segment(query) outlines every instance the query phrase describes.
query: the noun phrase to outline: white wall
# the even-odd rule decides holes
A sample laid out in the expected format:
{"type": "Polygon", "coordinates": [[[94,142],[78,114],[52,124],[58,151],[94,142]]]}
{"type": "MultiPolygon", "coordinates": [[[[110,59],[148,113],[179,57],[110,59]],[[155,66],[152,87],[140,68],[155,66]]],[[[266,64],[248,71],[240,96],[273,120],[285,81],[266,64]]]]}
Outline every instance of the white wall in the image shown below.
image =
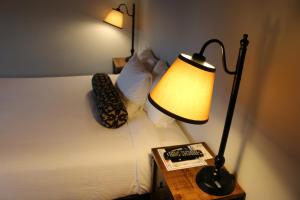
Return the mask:
{"type": "MultiPolygon", "coordinates": [[[[187,1],[171,0],[144,0],[140,2],[140,30],[139,47],[151,46],[158,56],[171,62],[182,51],[189,53],[198,52],[205,41],[212,38],[217,38],[223,41],[227,50],[228,65],[235,66],[239,44],[243,33],[248,33],[250,42],[248,50],[236,109],[225,154],[226,164],[230,171],[236,173],[240,184],[246,191],[248,200],[300,200],[300,192],[298,182],[300,175],[299,127],[300,111],[299,107],[300,99],[299,80],[300,68],[299,63],[300,41],[300,4],[298,0],[259,0],[243,1],[237,0],[221,1],[215,0],[207,1],[191,0],[187,1]]],[[[211,45],[206,52],[207,57],[217,68],[217,73],[212,108],[209,122],[203,126],[197,125],[184,124],[185,129],[189,132],[194,141],[205,141],[217,152],[223,127],[232,81],[232,77],[223,73],[219,48],[211,45]]]]}
{"type": "Polygon", "coordinates": [[[55,76],[70,75],[91,74],[97,72],[112,72],[112,57],[125,56],[130,55],[130,42],[131,20],[128,16],[125,21],[125,29],[121,30],[113,27],[102,22],[102,20],[112,7],[116,7],[123,1],[118,0],[37,0],[5,0],[0,3],[0,77],[13,76],[55,76]]]}

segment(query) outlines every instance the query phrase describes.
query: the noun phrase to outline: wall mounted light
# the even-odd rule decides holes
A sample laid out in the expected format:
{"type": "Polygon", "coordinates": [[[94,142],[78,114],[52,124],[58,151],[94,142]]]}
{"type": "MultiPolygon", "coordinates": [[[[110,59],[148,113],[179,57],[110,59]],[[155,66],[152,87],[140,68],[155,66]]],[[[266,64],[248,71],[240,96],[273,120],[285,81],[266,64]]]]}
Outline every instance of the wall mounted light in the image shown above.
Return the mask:
{"type": "Polygon", "coordinates": [[[222,51],[222,61],[225,72],[234,76],[233,84],[228,108],[222,137],[218,153],[215,158],[215,162],[213,166],[206,166],[201,169],[195,178],[198,185],[203,191],[213,195],[221,196],[229,194],[235,189],[235,177],[228,172],[224,167],[225,160],[224,155],[226,145],[233,116],[236,101],[243,69],[244,61],[249,41],[247,39],[248,35],[244,34],[240,44],[240,48],[235,71],[231,71],[227,68],[224,44],[219,40],[213,39],[206,42],[201,49],[200,53],[196,53],[191,56],[181,53],[148,96],[149,101],[158,109],[164,113],[174,118],[184,122],[195,124],[201,124],[207,122],[211,104],[215,74],[215,67],[207,62],[203,54],[207,46],[213,43],[219,44],[222,51]]]}
{"type": "Polygon", "coordinates": [[[134,45],[135,27],[135,4],[132,5],[132,14],[129,13],[129,10],[127,4],[123,4],[125,3],[121,4],[116,8],[113,8],[108,14],[103,21],[109,24],[119,28],[121,29],[123,28],[123,24],[124,12],[120,10],[123,6],[124,7],[127,15],[131,17],[132,17],[132,35],[131,48],[130,53],[131,51],[131,55],[125,59],[128,61],[130,57],[132,57],[135,51],[134,49],[134,45]]]}

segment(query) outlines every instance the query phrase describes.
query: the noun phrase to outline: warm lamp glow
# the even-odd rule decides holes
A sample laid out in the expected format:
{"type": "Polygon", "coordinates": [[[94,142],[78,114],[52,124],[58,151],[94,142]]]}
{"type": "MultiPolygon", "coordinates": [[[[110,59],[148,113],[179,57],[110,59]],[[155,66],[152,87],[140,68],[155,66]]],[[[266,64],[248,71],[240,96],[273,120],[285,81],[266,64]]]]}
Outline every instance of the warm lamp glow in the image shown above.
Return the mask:
{"type": "Polygon", "coordinates": [[[192,57],[181,53],[149,95],[150,102],[157,108],[166,114],[182,121],[197,124],[203,123],[207,121],[210,109],[215,75],[215,67],[203,61],[193,60],[192,57]]]}
{"type": "Polygon", "coordinates": [[[121,11],[114,9],[112,9],[109,14],[108,14],[104,20],[104,22],[108,23],[115,26],[119,28],[122,28],[123,26],[123,13],[121,11]]]}
{"type": "Polygon", "coordinates": [[[232,121],[240,83],[241,80],[243,67],[247,49],[249,43],[247,34],[244,34],[242,40],[240,40],[240,47],[237,60],[236,69],[233,71],[229,70],[226,63],[225,48],[223,42],[217,39],[211,39],[204,43],[199,53],[195,53],[191,56],[181,53],[148,96],[148,98],[151,104],[164,113],[174,118],[184,122],[198,124],[205,123],[208,119],[208,115],[210,110],[215,74],[215,67],[207,63],[204,52],[209,45],[214,43],[218,44],[221,49],[222,55],[222,63],[225,72],[230,75],[234,75],[233,84],[228,107],[221,141],[218,153],[216,156],[214,165],[209,165],[202,167],[196,176],[195,180],[200,189],[205,192],[212,195],[221,196],[228,195],[236,189],[236,180],[234,176],[227,171],[224,167],[225,160],[224,155],[231,124],[232,121]]]}

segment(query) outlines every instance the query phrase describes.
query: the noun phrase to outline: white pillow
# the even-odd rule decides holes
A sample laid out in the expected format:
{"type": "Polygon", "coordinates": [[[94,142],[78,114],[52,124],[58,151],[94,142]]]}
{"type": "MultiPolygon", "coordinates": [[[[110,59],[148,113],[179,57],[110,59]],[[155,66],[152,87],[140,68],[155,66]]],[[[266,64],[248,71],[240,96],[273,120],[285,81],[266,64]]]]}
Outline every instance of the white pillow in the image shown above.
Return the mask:
{"type": "MultiPolygon", "coordinates": [[[[167,126],[175,121],[175,119],[168,116],[157,109],[150,103],[148,98],[144,109],[147,113],[149,119],[153,122],[155,126],[160,127],[167,127],[167,126]]],[[[159,60],[153,70],[153,74],[154,80],[152,85],[150,91],[153,89],[164,74],[168,69],[167,63],[165,61],[159,60]]]]}
{"type": "Polygon", "coordinates": [[[154,54],[151,49],[147,48],[142,51],[138,55],[139,60],[144,64],[145,64],[146,67],[149,72],[153,72],[152,71],[156,64],[158,60],[154,55],[154,54]]]}
{"type": "Polygon", "coordinates": [[[153,80],[163,76],[166,71],[168,70],[168,67],[166,62],[162,60],[159,60],[153,69],[152,73],[153,79],[153,80]]]}
{"type": "Polygon", "coordinates": [[[143,107],[147,98],[147,95],[150,89],[152,81],[152,75],[146,69],[143,63],[138,59],[136,53],[128,62],[121,72],[116,82],[116,85],[120,92],[121,96],[124,101],[129,117],[133,117],[138,110],[143,107]]]}

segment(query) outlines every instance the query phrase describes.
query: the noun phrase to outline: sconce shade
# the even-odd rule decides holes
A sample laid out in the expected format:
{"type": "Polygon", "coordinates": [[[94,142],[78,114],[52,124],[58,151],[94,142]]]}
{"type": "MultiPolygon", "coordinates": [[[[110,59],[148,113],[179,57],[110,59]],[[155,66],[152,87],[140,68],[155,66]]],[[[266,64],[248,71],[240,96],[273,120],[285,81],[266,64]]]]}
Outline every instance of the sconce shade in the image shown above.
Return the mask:
{"type": "Polygon", "coordinates": [[[108,23],[119,28],[123,28],[123,13],[120,11],[116,9],[112,9],[106,17],[105,16],[104,22],[108,23]]]}
{"type": "Polygon", "coordinates": [[[215,74],[215,67],[204,61],[194,59],[190,56],[185,54],[180,54],[165,74],[151,92],[148,97],[149,101],[158,109],[164,113],[176,119],[186,122],[196,124],[201,124],[207,122],[211,104],[215,74]]]}

